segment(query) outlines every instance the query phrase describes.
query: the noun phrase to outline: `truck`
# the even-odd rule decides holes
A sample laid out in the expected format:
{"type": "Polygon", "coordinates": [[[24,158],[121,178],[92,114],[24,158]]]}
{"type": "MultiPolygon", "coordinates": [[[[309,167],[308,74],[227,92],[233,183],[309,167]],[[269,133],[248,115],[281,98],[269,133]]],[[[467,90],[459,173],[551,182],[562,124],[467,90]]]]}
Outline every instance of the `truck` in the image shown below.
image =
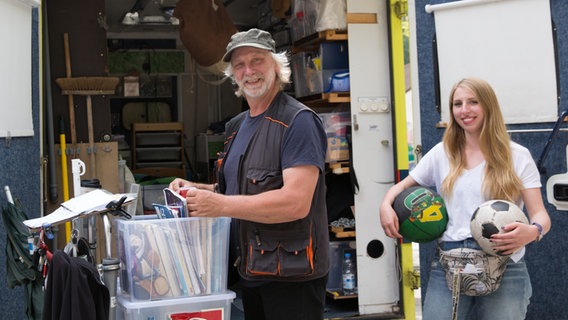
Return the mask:
{"type": "MultiPolygon", "coordinates": [[[[562,213],[567,209],[566,150],[568,140],[561,127],[566,116],[563,96],[566,89],[566,76],[568,11],[562,0],[469,0],[457,1],[435,0],[346,0],[346,40],[349,50],[349,117],[352,133],[351,173],[357,178],[358,189],[354,196],[356,237],[346,241],[355,252],[359,291],[352,309],[338,317],[346,319],[416,319],[421,313],[415,299],[427,290],[428,272],[435,248],[435,243],[419,244],[419,259],[413,255],[418,245],[405,241],[396,241],[385,236],[380,226],[379,207],[382,197],[389,187],[406,176],[412,165],[409,148],[415,162],[441,139],[447,115],[445,110],[448,85],[459,77],[473,74],[487,78],[503,95],[506,120],[513,140],[528,147],[541,170],[544,200],[553,223],[552,230],[543,241],[528,245],[526,259],[534,288],[526,319],[566,319],[560,298],[568,284],[563,276],[567,268],[562,230],[566,223],[562,213]],[[466,24],[475,26],[474,30],[466,29],[466,24]]],[[[48,32],[42,28],[43,9],[50,5],[31,0],[0,0],[0,19],[5,41],[10,44],[0,60],[4,74],[0,94],[8,103],[0,106],[6,122],[0,122],[1,158],[5,168],[0,172],[0,182],[11,187],[13,194],[22,199],[26,210],[32,217],[42,215],[49,197],[48,149],[46,141],[56,139],[45,132],[44,121],[55,121],[59,119],[45,119],[48,89],[43,88],[53,79],[43,79],[46,59],[40,39],[48,32]],[[23,119],[23,125],[16,128],[14,119],[23,119]],[[23,17],[15,22],[9,17],[23,17]]],[[[10,318],[21,318],[23,301],[22,293],[16,290],[6,290],[0,299],[0,310],[10,318]]],[[[184,85],[188,75],[184,74],[179,78],[184,85]]],[[[5,245],[4,238],[0,236],[0,246],[5,245]]]]}

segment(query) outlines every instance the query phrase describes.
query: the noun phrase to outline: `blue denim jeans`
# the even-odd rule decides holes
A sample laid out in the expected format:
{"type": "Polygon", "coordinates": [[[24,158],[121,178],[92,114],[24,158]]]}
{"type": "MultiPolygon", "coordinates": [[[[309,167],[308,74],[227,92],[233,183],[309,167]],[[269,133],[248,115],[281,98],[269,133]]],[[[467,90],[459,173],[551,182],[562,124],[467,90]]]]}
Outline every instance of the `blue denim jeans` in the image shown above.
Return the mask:
{"type": "MultiPolygon", "coordinates": [[[[504,273],[499,289],[489,295],[481,296],[472,296],[460,295],[458,309],[458,320],[520,320],[524,319],[532,292],[532,287],[524,259],[517,262],[510,260],[504,273]]],[[[451,320],[452,310],[452,292],[449,290],[444,271],[440,265],[438,253],[432,263],[423,306],[423,320],[451,320]]],[[[472,238],[457,242],[443,242],[439,243],[441,250],[448,250],[461,247],[479,249],[477,244],[472,238]]]]}

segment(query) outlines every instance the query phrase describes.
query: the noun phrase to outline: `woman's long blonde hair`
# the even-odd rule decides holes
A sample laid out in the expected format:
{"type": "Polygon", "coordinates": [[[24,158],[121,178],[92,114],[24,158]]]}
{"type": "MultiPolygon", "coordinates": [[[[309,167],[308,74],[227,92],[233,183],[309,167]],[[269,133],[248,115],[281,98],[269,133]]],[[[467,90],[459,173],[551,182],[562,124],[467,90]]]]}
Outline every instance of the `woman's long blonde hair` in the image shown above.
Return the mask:
{"type": "Polygon", "coordinates": [[[444,134],[443,141],[450,162],[450,172],[442,183],[441,191],[444,195],[450,196],[455,182],[464,170],[466,161],[464,148],[465,144],[465,132],[454,119],[452,110],[454,93],[458,87],[467,88],[473,92],[482,108],[484,113],[484,120],[480,136],[480,147],[486,162],[482,188],[483,193],[487,200],[494,199],[501,199],[516,202],[520,199],[520,194],[522,183],[514,170],[510,145],[510,139],[495,92],[487,82],[481,79],[471,78],[464,78],[455,84],[450,92],[449,101],[450,118],[449,125],[444,134]]]}

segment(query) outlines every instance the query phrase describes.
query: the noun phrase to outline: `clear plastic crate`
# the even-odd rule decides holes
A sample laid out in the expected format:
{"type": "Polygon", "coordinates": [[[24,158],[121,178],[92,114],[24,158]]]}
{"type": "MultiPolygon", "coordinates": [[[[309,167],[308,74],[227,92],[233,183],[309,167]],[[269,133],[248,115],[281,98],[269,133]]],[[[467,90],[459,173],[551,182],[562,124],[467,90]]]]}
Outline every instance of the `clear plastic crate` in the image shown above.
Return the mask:
{"type": "Polygon", "coordinates": [[[116,310],[116,320],[161,319],[214,319],[231,320],[231,305],[236,296],[234,292],[229,290],[223,293],[212,295],[191,297],[145,302],[132,302],[122,297],[118,297],[118,304],[116,310]]]}
{"type": "Polygon", "coordinates": [[[131,301],[147,301],[223,293],[227,290],[227,273],[230,218],[203,218],[192,217],[188,218],[130,220],[117,220],[118,240],[118,254],[121,260],[120,295],[131,301]]]}

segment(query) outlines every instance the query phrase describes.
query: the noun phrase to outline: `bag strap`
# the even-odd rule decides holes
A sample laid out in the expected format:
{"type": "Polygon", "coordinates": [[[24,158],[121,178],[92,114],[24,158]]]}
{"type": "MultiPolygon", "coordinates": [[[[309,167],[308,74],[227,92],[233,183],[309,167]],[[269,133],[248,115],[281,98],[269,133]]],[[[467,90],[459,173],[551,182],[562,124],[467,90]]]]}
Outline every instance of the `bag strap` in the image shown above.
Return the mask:
{"type": "Polygon", "coordinates": [[[453,272],[452,291],[452,320],[457,320],[458,309],[460,293],[461,273],[462,272],[453,272]]]}

